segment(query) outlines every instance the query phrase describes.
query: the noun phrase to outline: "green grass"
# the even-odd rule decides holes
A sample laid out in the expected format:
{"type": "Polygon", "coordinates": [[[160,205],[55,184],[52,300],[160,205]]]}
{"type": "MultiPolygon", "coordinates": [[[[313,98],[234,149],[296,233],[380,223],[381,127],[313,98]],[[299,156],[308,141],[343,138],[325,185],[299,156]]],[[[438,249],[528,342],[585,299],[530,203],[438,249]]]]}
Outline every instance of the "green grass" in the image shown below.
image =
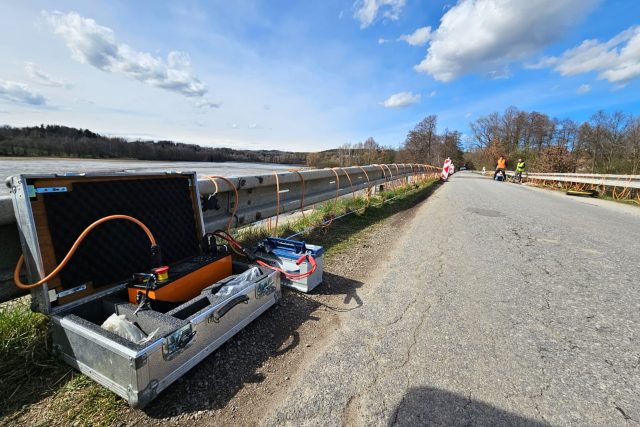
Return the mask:
{"type": "Polygon", "coordinates": [[[48,318],[41,314],[32,312],[26,304],[18,303],[0,307],[0,358],[2,362],[0,366],[0,416],[20,410],[23,406],[34,402],[52,393],[54,389],[56,380],[60,379],[70,368],[64,366],[54,358],[50,350],[50,341],[48,335],[48,318]]]}
{"type": "Polygon", "coordinates": [[[30,406],[53,394],[55,403],[43,413],[38,414],[36,421],[43,425],[59,423],[61,419],[70,424],[101,426],[112,425],[116,419],[117,409],[127,405],[119,397],[71,368],[58,359],[51,350],[48,318],[41,314],[32,312],[26,304],[11,304],[0,308],[0,419],[0,424],[16,422],[21,415],[28,411],[30,406]]]}
{"type": "MultiPolygon", "coordinates": [[[[78,373],[56,358],[51,350],[48,319],[42,314],[34,313],[24,304],[10,304],[0,308],[0,424],[16,422],[22,414],[27,416],[32,424],[73,424],[98,426],[114,424],[120,409],[126,407],[126,402],[82,374],[78,373]],[[42,413],[30,413],[31,406],[53,395],[53,403],[46,406],[42,413]]],[[[359,233],[391,215],[414,206],[428,197],[437,186],[437,182],[429,181],[421,184],[389,190],[372,197],[368,201],[362,197],[354,198],[348,197],[318,205],[303,217],[278,226],[277,235],[285,237],[318,224],[330,218],[350,212],[353,213],[332,222],[330,226],[316,228],[296,238],[324,246],[328,256],[348,249],[359,233]]],[[[271,234],[264,226],[244,228],[235,232],[236,237],[246,245],[254,244],[271,234]]]]}
{"type": "Polygon", "coordinates": [[[366,228],[398,212],[409,208],[426,199],[437,186],[437,181],[427,181],[419,185],[405,186],[383,192],[371,197],[368,201],[363,197],[345,197],[336,201],[325,202],[303,218],[296,219],[279,226],[275,232],[270,232],[266,226],[254,226],[238,230],[234,233],[236,238],[247,246],[252,246],[266,237],[274,234],[281,237],[286,237],[305,230],[309,231],[294,238],[324,246],[328,255],[335,251],[339,251],[347,247],[353,235],[366,228]],[[327,226],[322,226],[309,230],[310,228],[346,213],[350,214],[333,221],[327,226]]]}

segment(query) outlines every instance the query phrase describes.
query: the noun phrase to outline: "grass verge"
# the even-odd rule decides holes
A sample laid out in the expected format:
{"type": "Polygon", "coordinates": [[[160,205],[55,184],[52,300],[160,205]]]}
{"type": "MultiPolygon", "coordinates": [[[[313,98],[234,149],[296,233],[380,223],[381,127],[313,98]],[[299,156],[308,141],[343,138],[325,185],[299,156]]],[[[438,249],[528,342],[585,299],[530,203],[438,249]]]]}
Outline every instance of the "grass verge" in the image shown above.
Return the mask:
{"type": "Polygon", "coordinates": [[[53,393],[59,383],[58,379],[71,369],[62,366],[52,355],[50,349],[50,341],[48,335],[48,318],[41,314],[32,312],[25,303],[17,303],[4,306],[0,308],[0,359],[2,363],[0,369],[0,417],[12,413],[19,412],[23,406],[37,401],[53,393]]]}
{"type": "MultiPolygon", "coordinates": [[[[599,192],[598,196],[593,198],[634,206],[640,206],[640,201],[637,197],[625,198],[616,198],[609,192],[613,190],[609,190],[608,192],[599,192]]],[[[559,187],[553,184],[539,184],[528,181],[527,180],[526,184],[534,187],[565,193],[571,188],[559,187]]],[[[589,198],[592,196],[571,196],[574,197],[580,197],[589,198]]]]}
{"type": "MultiPolygon", "coordinates": [[[[73,370],[54,356],[51,351],[48,320],[46,316],[31,312],[27,304],[13,304],[0,307],[0,361],[0,424],[26,423],[32,425],[84,425],[101,426],[112,425],[116,422],[119,411],[127,406],[126,402],[85,376],[73,370]]],[[[396,213],[412,207],[424,200],[437,188],[437,181],[427,181],[419,185],[400,187],[380,193],[367,200],[363,197],[352,198],[348,197],[318,205],[313,211],[296,220],[288,221],[277,229],[276,234],[284,237],[305,230],[297,239],[311,242],[324,246],[329,258],[335,253],[347,250],[356,235],[367,228],[396,213]],[[330,225],[311,229],[315,225],[346,214],[343,218],[332,221],[330,225]]],[[[246,245],[254,244],[271,234],[265,226],[241,229],[236,232],[237,238],[246,245]]]]}
{"type": "Polygon", "coordinates": [[[295,239],[308,241],[318,245],[324,246],[328,254],[342,249],[347,246],[352,236],[362,230],[396,213],[414,206],[427,198],[437,187],[438,181],[430,180],[418,185],[399,187],[379,193],[367,199],[363,197],[345,197],[336,201],[327,202],[319,206],[311,213],[302,218],[288,222],[271,231],[266,226],[250,227],[236,231],[236,238],[248,247],[254,245],[266,237],[273,235],[287,237],[293,234],[300,233],[295,239]],[[317,226],[328,221],[329,225],[317,226]],[[342,217],[332,221],[336,217],[342,217]]]}

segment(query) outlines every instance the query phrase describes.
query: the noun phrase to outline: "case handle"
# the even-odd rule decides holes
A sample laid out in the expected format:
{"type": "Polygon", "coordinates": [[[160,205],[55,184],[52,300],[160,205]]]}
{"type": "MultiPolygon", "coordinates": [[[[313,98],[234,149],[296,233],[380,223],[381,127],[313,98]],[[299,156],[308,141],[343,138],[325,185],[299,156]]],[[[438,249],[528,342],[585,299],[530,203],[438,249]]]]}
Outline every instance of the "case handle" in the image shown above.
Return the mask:
{"type": "Polygon", "coordinates": [[[218,323],[222,317],[226,315],[229,311],[239,304],[243,303],[247,304],[250,299],[246,294],[244,294],[235,297],[231,300],[224,306],[216,311],[212,314],[211,318],[213,322],[218,323]]]}

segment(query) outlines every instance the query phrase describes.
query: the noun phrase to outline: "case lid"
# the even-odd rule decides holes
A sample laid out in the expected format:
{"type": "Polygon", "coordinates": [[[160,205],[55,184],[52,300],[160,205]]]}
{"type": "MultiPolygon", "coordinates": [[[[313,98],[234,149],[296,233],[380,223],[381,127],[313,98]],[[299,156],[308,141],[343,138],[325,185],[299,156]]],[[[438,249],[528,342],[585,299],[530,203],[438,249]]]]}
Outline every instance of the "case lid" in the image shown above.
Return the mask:
{"type": "MultiPolygon", "coordinates": [[[[203,228],[196,173],[141,174],[122,173],[118,174],[46,175],[23,175],[11,178],[14,191],[14,208],[23,240],[23,252],[27,261],[29,281],[34,282],[49,273],[60,263],[80,234],[93,222],[110,215],[126,215],[136,218],[147,226],[160,246],[162,265],[169,264],[200,254],[203,228]]],[[[116,219],[100,224],[88,233],[65,268],[44,286],[35,288],[33,293],[36,309],[45,312],[55,311],[64,305],[83,298],[98,295],[130,279],[133,273],[149,271],[152,266],[151,242],[141,227],[130,221],[116,219]]]]}

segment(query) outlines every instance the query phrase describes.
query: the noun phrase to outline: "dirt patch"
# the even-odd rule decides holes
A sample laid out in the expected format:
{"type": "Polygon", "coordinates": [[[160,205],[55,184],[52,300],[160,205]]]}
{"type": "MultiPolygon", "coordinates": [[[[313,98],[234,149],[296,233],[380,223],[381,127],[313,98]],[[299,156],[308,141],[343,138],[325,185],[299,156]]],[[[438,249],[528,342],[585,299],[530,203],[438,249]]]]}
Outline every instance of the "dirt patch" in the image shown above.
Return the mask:
{"type": "MultiPolygon", "coordinates": [[[[280,403],[287,391],[330,341],[335,332],[340,330],[341,319],[344,314],[363,305],[370,291],[366,285],[375,269],[371,267],[383,265],[390,256],[400,229],[413,218],[419,205],[398,213],[349,237],[345,244],[333,249],[327,256],[324,283],[309,294],[303,294],[283,288],[283,299],[163,392],[144,410],[131,410],[123,400],[117,398],[116,425],[193,425],[195,421],[200,425],[257,425],[265,414],[280,403]]],[[[51,407],[56,405],[54,395],[32,405],[22,414],[12,418],[11,423],[22,425],[69,425],[69,419],[50,419],[51,407]]],[[[87,422],[76,422],[81,426],[87,422]]]]}

